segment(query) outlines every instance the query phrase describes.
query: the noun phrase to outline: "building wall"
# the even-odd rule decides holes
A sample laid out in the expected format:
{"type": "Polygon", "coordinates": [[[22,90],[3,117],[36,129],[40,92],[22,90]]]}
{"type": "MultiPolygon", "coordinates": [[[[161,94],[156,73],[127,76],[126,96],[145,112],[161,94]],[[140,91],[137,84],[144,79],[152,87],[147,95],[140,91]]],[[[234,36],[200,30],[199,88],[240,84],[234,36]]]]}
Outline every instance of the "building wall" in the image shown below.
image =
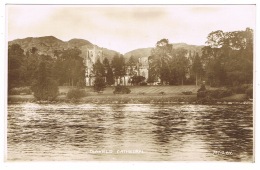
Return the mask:
{"type": "MultiPolygon", "coordinates": [[[[91,49],[88,49],[86,48],[82,50],[82,56],[84,59],[84,64],[86,68],[85,74],[86,78],[85,80],[86,86],[94,86],[95,76],[93,73],[93,66],[99,58],[102,63],[103,59],[103,54],[102,49],[100,49],[95,46],[91,49]]],[[[149,71],[148,57],[141,57],[143,58],[139,58],[138,65],[136,66],[136,70],[134,70],[138,76],[142,76],[146,78],[147,81],[148,77],[148,69],[149,71]]],[[[117,80],[115,78],[115,85],[119,84],[124,85],[132,85],[129,83],[129,79],[132,77],[128,75],[127,75],[117,80]]]]}
{"type": "Polygon", "coordinates": [[[139,58],[139,59],[138,63],[139,61],[138,74],[140,76],[142,76],[146,78],[147,81],[148,77],[148,72],[149,68],[148,57],[141,57],[143,58],[139,58]]]}
{"type": "Polygon", "coordinates": [[[91,49],[86,49],[82,50],[82,54],[84,59],[84,63],[86,68],[85,74],[86,78],[85,82],[86,84],[86,86],[93,86],[95,78],[93,72],[93,66],[99,58],[102,63],[103,59],[103,54],[102,49],[100,49],[96,46],[95,46],[91,49]]]}

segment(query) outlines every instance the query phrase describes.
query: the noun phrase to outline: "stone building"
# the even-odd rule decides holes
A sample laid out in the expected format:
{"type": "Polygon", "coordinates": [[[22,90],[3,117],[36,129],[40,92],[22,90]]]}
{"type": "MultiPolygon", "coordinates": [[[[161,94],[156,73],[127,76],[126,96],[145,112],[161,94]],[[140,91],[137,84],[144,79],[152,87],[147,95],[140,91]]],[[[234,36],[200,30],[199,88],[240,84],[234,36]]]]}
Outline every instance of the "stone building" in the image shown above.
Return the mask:
{"type": "Polygon", "coordinates": [[[148,57],[141,57],[143,58],[139,58],[138,63],[137,72],[138,70],[138,76],[142,76],[146,78],[147,81],[148,77],[148,72],[149,68],[148,57]]]}
{"type": "Polygon", "coordinates": [[[86,78],[86,86],[92,86],[94,85],[95,75],[93,73],[93,66],[98,59],[100,59],[101,63],[103,60],[103,53],[102,48],[98,48],[98,47],[94,45],[95,46],[91,49],[86,47],[81,49],[82,53],[82,56],[84,60],[84,64],[86,68],[85,74],[86,78]]]}
{"type": "MultiPolygon", "coordinates": [[[[85,80],[86,86],[94,86],[95,76],[93,73],[93,66],[96,62],[98,59],[102,62],[104,59],[102,48],[100,48],[94,45],[93,48],[90,48],[86,46],[81,47],[81,52],[82,50],[81,56],[82,56],[84,60],[84,64],[86,69],[85,74],[85,80]]],[[[149,68],[148,57],[142,57],[138,59],[138,63],[136,65],[133,69],[133,70],[135,74],[133,75],[141,76],[145,77],[147,81],[148,77],[148,72],[149,68]]],[[[131,85],[130,80],[132,75],[131,75],[129,71],[131,69],[129,68],[126,69],[126,74],[125,76],[120,78],[121,79],[115,79],[115,85],[119,84],[124,85],[131,85]]]]}

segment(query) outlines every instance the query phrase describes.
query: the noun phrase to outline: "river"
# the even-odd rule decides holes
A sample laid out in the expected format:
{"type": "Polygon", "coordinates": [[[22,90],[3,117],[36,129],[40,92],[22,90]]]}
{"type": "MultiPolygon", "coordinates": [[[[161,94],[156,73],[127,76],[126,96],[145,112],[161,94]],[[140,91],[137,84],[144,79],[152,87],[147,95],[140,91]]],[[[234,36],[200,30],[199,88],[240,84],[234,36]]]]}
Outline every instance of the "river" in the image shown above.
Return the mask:
{"type": "Polygon", "coordinates": [[[43,104],[26,103],[22,104],[12,104],[8,105],[7,126],[7,161],[218,161],[253,162],[253,120],[252,105],[200,105],[162,104],[97,104],[43,104]]]}

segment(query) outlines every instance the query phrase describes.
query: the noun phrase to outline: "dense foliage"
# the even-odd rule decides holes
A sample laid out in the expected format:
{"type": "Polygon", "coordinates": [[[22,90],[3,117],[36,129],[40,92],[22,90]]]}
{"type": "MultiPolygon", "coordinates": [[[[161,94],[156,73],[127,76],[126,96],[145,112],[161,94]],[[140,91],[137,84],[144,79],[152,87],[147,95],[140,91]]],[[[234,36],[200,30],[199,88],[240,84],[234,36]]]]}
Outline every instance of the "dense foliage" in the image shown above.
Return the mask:
{"type": "Polygon", "coordinates": [[[48,73],[48,69],[45,62],[41,62],[37,71],[37,78],[34,82],[32,86],[32,90],[34,93],[34,97],[38,100],[55,100],[58,95],[58,86],[57,82],[50,77],[48,73]]]}
{"type": "MultiPolygon", "coordinates": [[[[148,59],[149,69],[149,76],[147,80],[139,74],[139,69],[142,62],[132,55],[127,62],[123,55],[116,54],[110,62],[106,57],[102,62],[98,58],[93,66],[92,75],[96,77],[94,84],[94,90],[98,92],[103,90],[108,85],[121,84],[126,83],[125,78],[127,74],[129,82],[135,85],[146,85],[146,82],[167,85],[198,84],[205,80],[207,85],[218,87],[225,86],[233,93],[240,93],[247,94],[251,99],[253,96],[253,36],[253,30],[249,28],[245,30],[241,31],[224,32],[220,30],[209,33],[206,44],[202,49],[200,53],[191,52],[183,48],[173,48],[173,45],[166,39],[162,39],[157,42],[148,59]]],[[[31,87],[35,97],[40,100],[52,100],[56,98],[58,90],[58,85],[62,85],[82,87],[85,86],[85,67],[83,58],[81,56],[81,50],[74,48],[66,49],[54,52],[53,56],[44,55],[34,47],[25,51],[17,44],[8,45],[8,90],[9,94],[14,94],[23,93],[16,89],[23,87],[31,87]]],[[[122,86],[116,86],[115,93],[129,93],[131,92],[122,86]]],[[[219,96],[226,96],[230,92],[217,91],[221,94],[214,94],[218,92],[212,92],[212,98],[218,98],[219,96]]]]}
{"type": "Polygon", "coordinates": [[[25,61],[25,57],[24,52],[19,45],[15,44],[13,45],[8,47],[8,90],[9,92],[12,88],[17,87],[24,85],[23,74],[23,70],[24,70],[23,66],[25,61]]]}
{"type": "Polygon", "coordinates": [[[85,85],[85,67],[83,62],[83,58],[79,56],[81,52],[78,48],[72,48],[74,49],[69,49],[61,51],[56,51],[55,54],[54,64],[53,71],[55,78],[59,83],[59,85],[77,86],[82,87],[85,85]]]}
{"type": "Polygon", "coordinates": [[[188,51],[182,48],[176,49],[172,48],[172,46],[167,39],[162,39],[156,43],[156,47],[152,50],[152,54],[150,58],[149,59],[149,82],[154,82],[158,81],[158,77],[161,80],[161,84],[167,84],[174,85],[183,84],[187,70],[189,65],[189,61],[186,56],[188,52],[188,51]]]}
{"type": "Polygon", "coordinates": [[[94,85],[93,87],[95,92],[99,92],[104,90],[106,86],[106,85],[105,81],[103,77],[98,76],[98,77],[95,78],[94,85]]]}
{"type": "Polygon", "coordinates": [[[112,69],[109,61],[106,57],[103,61],[104,69],[105,67],[105,72],[106,84],[109,85],[113,85],[115,83],[114,78],[113,70],[112,69]]]}
{"type": "Polygon", "coordinates": [[[211,86],[220,86],[224,85],[228,86],[232,86],[244,84],[251,84],[253,81],[253,29],[248,28],[244,31],[224,32],[220,30],[219,31],[211,32],[208,36],[207,46],[202,49],[202,56],[201,56],[203,63],[205,66],[206,78],[208,82],[211,86]]]}
{"type": "Polygon", "coordinates": [[[136,76],[136,75],[132,77],[131,80],[131,84],[134,85],[141,85],[139,84],[144,83],[145,79],[145,77],[141,76],[136,76]]]}
{"type": "Polygon", "coordinates": [[[34,93],[35,98],[38,100],[54,100],[58,93],[58,85],[84,86],[85,78],[85,70],[83,60],[79,55],[81,51],[75,48],[61,51],[56,51],[54,56],[50,56],[41,54],[37,49],[38,48],[33,47],[25,52],[21,48],[18,44],[13,44],[8,47],[8,89],[9,91],[14,88],[25,86],[31,86],[34,93]]]}
{"type": "Polygon", "coordinates": [[[125,60],[123,56],[124,55],[115,55],[112,60],[111,63],[111,67],[112,67],[115,79],[117,79],[121,80],[121,77],[124,77],[126,74],[126,69],[125,60]]]}
{"type": "Polygon", "coordinates": [[[206,80],[207,84],[214,86],[235,86],[245,84],[252,84],[253,80],[253,30],[249,28],[243,31],[224,32],[220,30],[212,32],[208,35],[206,44],[208,46],[203,47],[201,51],[202,55],[192,55],[186,50],[181,48],[177,49],[174,49],[167,39],[162,39],[156,43],[156,47],[152,49],[152,54],[149,58],[149,75],[148,82],[157,82],[160,80],[161,84],[167,84],[174,85],[183,84],[183,82],[188,82],[187,79],[193,80],[197,85],[199,80],[206,80]]]}

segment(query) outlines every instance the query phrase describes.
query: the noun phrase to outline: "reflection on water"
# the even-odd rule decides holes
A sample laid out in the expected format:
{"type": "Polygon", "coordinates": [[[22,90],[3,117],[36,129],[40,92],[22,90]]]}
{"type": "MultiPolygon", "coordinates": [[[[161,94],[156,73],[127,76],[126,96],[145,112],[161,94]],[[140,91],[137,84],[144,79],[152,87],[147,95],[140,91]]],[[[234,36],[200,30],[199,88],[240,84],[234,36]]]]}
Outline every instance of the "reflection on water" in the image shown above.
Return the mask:
{"type": "Polygon", "coordinates": [[[213,105],[209,106],[203,105],[156,105],[126,104],[118,105],[114,104],[102,105],[89,104],[67,105],[63,104],[55,105],[50,104],[44,105],[26,103],[28,104],[8,105],[8,112],[7,159],[13,161],[17,160],[22,161],[34,160],[41,161],[60,160],[58,161],[75,160],[87,161],[92,160],[120,160],[143,161],[248,161],[253,162],[253,124],[252,105],[213,105]]]}

